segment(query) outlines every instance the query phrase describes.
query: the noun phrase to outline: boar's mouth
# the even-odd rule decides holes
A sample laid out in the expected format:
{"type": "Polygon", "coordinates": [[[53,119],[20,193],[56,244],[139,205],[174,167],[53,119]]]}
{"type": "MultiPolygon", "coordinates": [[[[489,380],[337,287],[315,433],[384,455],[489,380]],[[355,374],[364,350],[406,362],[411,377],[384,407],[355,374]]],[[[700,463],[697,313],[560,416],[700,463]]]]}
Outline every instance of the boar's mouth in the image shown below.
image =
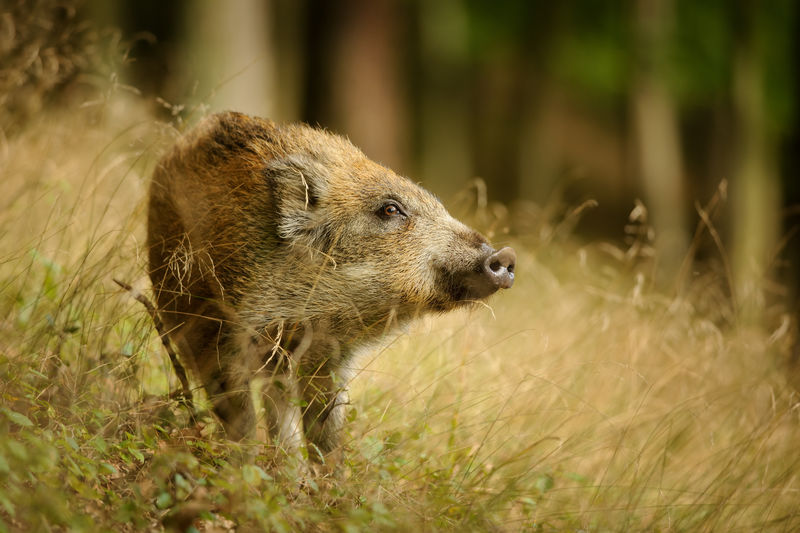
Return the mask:
{"type": "Polygon", "coordinates": [[[486,298],[498,290],[511,288],[514,282],[516,257],[515,251],[508,246],[498,250],[489,249],[489,253],[478,260],[472,269],[460,272],[441,272],[442,284],[452,303],[468,303],[486,298]]]}

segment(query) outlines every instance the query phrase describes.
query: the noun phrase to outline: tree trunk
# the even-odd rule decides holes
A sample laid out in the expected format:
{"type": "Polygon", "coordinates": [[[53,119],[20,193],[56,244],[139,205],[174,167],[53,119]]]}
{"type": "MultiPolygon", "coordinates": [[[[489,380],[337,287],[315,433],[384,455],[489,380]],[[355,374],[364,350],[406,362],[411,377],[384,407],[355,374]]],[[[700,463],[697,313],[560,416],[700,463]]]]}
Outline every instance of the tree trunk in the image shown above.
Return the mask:
{"type": "Polygon", "coordinates": [[[407,164],[407,131],[403,72],[401,61],[400,33],[402,18],[401,3],[394,0],[350,0],[340,5],[344,11],[340,18],[341,26],[334,37],[330,86],[331,90],[332,116],[334,124],[370,157],[403,173],[407,164]]]}
{"type": "Polygon", "coordinates": [[[190,77],[187,81],[192,88],[189,100],[199,105],[199,112],[233,109],[244,112],[267,117],[273,116],[276,108],[274,85],[274,62],[270,31],[271,5],[263,0],[239,0],[235,2],[222,2],[215,0],[199,0],[186,7],[192,11],[185,16],[186,25],[184,29],[185,55],[188,61],[185,70],[190,77]]]}
{"type": "Polygon", "coordinates": [[[467,15],[463,3],[455,0],[440,0],[433,2],[426,1],[416,2],[419,33],[419,91],[417,95],[417,118],[420,138],[418,148],[420,177],[446,199],[450,199],[474,177],[471,158],[470,141],[470,124],[468,118],[469,101],[466,89],[468,68],[467,31],[468,27],[467,15]]]}
{"type": "Polygon", "coordinates": [[[733,98],[737,124],[737,159],[731,188],[733,245],[732,250],[735,291],[742,317],[747,321],[757,320],[764,307],[763,281],[772,263],[779,236],[781,199],[774,144],[769,138],[766,121],[762,74],[755,28],[758,8],[751,2],[745,0],[737,3],[739,28],[734,60],[733,98]]]}
{"type": "Polygon", "coordinates": [[[650,212],[650,221],[655,232],[655,244],[657,259],[656,280],[661,283],[673,281],[688,250],[688,223],[685,208],[686,202],[684,190],[683,165],[677,114],[674,103],[668,91],[664,71],[672,8],[671,0],[637,0],[635,8],[635,21],[637,64],[634,80],[632,104],[633,129],[636,135],[639,171],[643,187],[645,203],[650,212]]]}

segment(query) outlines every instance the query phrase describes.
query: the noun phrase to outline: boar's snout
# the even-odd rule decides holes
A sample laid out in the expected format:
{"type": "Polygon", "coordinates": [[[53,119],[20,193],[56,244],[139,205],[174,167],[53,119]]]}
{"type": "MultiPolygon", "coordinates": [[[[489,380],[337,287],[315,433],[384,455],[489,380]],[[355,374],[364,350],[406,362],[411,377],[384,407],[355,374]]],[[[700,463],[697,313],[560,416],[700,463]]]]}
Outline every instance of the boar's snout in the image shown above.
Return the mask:
{"type": "Polygon", "coordinates": [[[459,300],[475,300],[485,298],[496,292],[500,288],[508,289],[513,285],[516,256],[515,251],[508,246],[496,251],[485,243],[482,247],[486,254],[479,259],[475,269],[470,271],[462,278],[463,288],[459,300]]]}
{"type": "Polygon", "coordinates": [[[483,272],[487,284],[492,288],[492,292],[497,289],[501,288],[506,289],[511,288],[514,282],[514,274],[516,258],[516,253],[511,247],[504,247],[488,256],[483,263],[483,272]]]}

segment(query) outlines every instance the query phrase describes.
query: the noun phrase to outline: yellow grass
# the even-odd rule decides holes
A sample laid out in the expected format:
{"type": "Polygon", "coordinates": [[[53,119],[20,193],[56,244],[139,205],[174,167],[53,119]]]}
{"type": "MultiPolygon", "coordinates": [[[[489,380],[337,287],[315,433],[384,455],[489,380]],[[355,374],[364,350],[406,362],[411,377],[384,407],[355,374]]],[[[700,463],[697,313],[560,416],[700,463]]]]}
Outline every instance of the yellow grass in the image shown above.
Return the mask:
{"type": "Polygon", "coordinates": [[[116,528],[122,530],[159,529],[173,517],[196,508],[196,528],[340,530],[427,530],[796,531],[800,526],[798,395],[787,382],[783,366],[791,339],[788,318],[771,309],[767,327],[738,325],[726,294],[726,279],[713,269],[700,267],[679,297],[652,290],[646,260],[599,243],[582,243],[572,236],[544,239],[550,220],[526,224],[531,229],[508,238],[519,251],[517,285],[490,300],[490,307],[423,319],[359,359],[345,449],[335,468],[300,482],[291,465],[273,466],[261,454],[237,462],[233,446],[219,439],[209,418],[197,429],[166,396],[175,379],[144,311],[111,282],[115,276],[147,289],[144,238],[146,188],[150,169],[176,132],[146,115],[134,99],[47,116],[2,143],[0,157],[3,178],[0,199],[0,406],[0,530],[116,528]]]}

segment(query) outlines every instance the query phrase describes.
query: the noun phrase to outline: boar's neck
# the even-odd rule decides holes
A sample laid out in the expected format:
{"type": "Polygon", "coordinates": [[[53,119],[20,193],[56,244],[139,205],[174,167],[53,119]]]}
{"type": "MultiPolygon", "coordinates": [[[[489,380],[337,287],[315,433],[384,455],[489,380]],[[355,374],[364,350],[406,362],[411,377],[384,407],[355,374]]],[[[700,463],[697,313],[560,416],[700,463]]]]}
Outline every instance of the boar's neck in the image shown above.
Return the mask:
{"type": "Polygon", "coordinates": [[[347,360],[362,348],[375,344],[388,334],[408,322],[409,317],[399,319],[397,313],[391,312],[380,317],[369,320],[341,315],[338,319],[308,319],[296,322],[280,321],[273,321],[268,324],[255,328],[255,333],[250,335],[256,345],[263,361],[268,361],[277,354],[281,354],[305,365],[312,361],[340,361],[347,360]]]}

